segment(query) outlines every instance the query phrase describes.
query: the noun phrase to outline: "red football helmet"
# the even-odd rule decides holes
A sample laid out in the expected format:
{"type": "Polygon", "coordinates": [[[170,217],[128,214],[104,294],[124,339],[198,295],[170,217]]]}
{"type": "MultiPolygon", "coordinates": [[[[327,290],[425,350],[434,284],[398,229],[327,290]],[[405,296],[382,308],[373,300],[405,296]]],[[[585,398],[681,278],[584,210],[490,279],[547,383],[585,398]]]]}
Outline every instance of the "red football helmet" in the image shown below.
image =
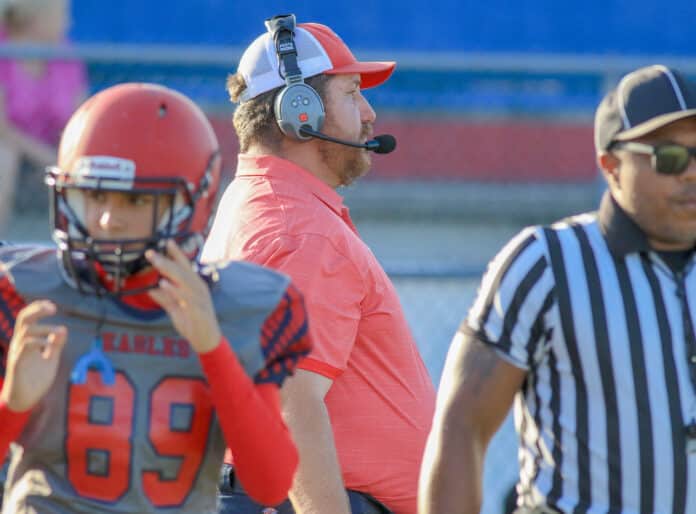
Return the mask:
{"type": "Polygon", "coordinates": [[[140,83],[129,83],[111,87],[96,94],[79,107],[68,122],[60,141],[57,166],[48,169],[46,181],[51,190],[53,236],[62,254],[62,260],[70,277],[81,290],[105,293],[97,274],[106,273],[113,286],[108,292],[123,294],[135,292],[123,290],[119,285],[126,279],[148,266],[143,254],[149,247],[163,252],[166,239],[175,239],[192,259],[196,258],[205,238],[218,189],[221,163],[217,138],[206,116],[193,102],[183,95],[160,85],[140,83]],[[84,191],[113,191],[153,195],[152,233],[149,237],[136,239],[96,239],[89,234],[85,224],[84,191]],[[166,201],[170,207],[159,217],[161,201],[166,201]]]}

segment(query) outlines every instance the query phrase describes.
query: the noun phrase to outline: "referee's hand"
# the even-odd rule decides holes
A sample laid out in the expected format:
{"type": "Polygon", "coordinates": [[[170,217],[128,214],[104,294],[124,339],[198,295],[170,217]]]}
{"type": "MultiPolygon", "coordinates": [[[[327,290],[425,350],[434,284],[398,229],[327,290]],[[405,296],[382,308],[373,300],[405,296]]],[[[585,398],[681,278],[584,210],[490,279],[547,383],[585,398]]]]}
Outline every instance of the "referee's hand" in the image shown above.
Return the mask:
{"type": "Polygon", "coordinates": [[[56,313],[56,304],[46,300],[38,300],[30,303],[20,310],[16,319],[13,336],[9,348],[7,359],[5,377],[0,398],[12,411],[23,412],[33,408],[43,397],[54,382],[62,350],[67,339],[68,332],[66,326],[58,325],[40,324],[41,320],[56,313]]]}

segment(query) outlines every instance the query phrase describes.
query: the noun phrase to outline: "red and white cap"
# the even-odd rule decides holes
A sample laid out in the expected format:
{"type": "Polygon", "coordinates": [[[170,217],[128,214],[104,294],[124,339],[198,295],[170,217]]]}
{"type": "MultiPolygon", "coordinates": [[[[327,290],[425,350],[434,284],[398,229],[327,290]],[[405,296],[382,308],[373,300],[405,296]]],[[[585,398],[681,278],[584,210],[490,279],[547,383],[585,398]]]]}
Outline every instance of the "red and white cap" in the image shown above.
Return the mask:
{"type": "MultiPolygon", "coordinates": [[[[327,26],[315,23],[303,23],[296,26],[294,39],[298,54],[297,60],[304,79],[323,73],[328,74],[361,74],[361,90],[380,85],[390,77],[396,65],[394,61],[374,62],[359,62],[340,37],[327,26]]],[[[284,85],[285,82],[278,72],[279,62],[271,35],[267,32],[256,39],[246,50],[242,56],[237,71],[244,77],[247,87],[241,95],[241,102],[247,101],[263,93],[284,85]]]]}

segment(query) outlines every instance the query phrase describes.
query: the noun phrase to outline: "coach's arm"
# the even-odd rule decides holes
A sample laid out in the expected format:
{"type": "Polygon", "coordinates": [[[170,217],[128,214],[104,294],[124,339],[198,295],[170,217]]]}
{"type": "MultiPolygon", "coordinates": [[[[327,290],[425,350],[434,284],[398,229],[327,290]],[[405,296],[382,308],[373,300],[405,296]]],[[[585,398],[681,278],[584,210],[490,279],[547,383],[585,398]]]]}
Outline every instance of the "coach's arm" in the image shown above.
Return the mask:
{"type": "Polygon", "coordinates": [[[506,417],[515,395],[525,379],[526,371],[514,366],[499,356],[493,348],[477,340],[474,336],[460,332],[455,337],[450,348],[438,393],[436,414],[428,440],[422,465],[419,486],[419,514],[474,514],[480,511],[482,499],[482,473],[485,454],[489,441],[506,417]]]}
{"type": "Polygon", "coordinates": [[[286,381],[281,390],[284,418],[290,430],[297,447],[300,459],[293,485],[288,493],[296,514],[350,514],[350,508],[335,447],[331,423],[324,399],[332,384],[331,380],[319,374],[298,368],[296,375],[286,381]]]}

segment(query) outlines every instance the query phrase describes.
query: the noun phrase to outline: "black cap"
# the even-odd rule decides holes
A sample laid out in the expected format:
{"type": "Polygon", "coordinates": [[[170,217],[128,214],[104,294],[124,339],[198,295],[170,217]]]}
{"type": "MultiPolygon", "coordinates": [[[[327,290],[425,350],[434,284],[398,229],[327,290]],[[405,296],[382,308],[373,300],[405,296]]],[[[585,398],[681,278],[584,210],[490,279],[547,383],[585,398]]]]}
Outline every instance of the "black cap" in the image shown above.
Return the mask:
{"type": "Polygon", "coordinates": [[[606,151],[612,142],[633,139],[643,136],[665,125],[684,118],[696,117],[696,84],[683,76],[680,72],[662,65],[653,65],[636,70],[623,77],[616,88],[609,92],[600,103],[595,115],[595,144],[597,152],[606,151]]]}

